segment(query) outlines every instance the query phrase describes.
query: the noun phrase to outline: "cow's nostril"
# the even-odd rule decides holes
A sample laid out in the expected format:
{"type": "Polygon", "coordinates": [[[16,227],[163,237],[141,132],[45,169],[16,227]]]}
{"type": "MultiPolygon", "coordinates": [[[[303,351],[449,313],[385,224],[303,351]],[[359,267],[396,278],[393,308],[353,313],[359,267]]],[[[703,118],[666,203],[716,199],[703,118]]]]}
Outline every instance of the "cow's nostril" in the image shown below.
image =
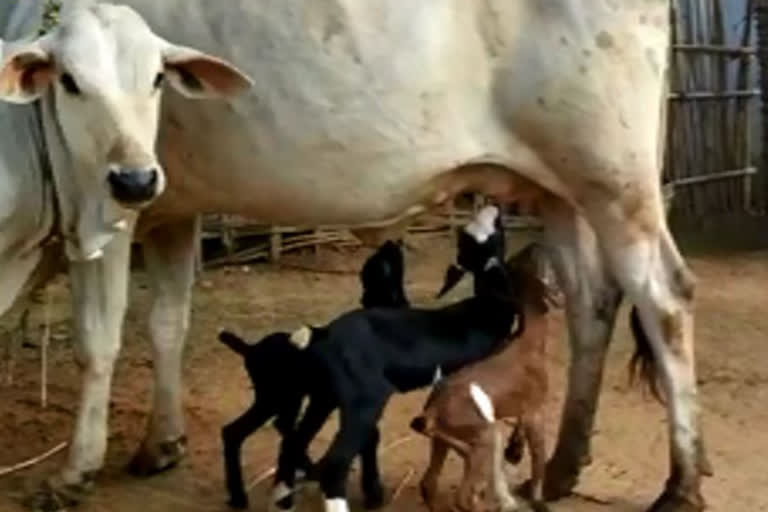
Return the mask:
{"type": "Polygon", "coordinates": [[[127,203],[135,203],[144,202],[152,199],[157,191],[157,187],[159,179],[158,172],[156,169],[147,170],[123,169],[119,171],[111,171],[108,173],[107,180],[111,187],[113,195],[117,200],[127,203]]]}

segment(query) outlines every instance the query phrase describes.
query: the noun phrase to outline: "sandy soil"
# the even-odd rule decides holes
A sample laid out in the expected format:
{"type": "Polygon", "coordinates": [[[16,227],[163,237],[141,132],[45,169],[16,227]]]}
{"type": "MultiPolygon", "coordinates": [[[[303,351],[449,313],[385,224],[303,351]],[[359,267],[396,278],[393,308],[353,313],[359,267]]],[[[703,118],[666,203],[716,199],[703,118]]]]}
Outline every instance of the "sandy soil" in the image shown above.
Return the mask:
{"type": "MultiPolygon", "coordinates": [[[[249,405],[249,386],[238,358],[214,341],[218,326],[227,326],[255,338],[271,330],[296,327],[302,321],[321,323],[357,303],[359,288],[356,272],[367,253],[325,250],[319,257],[294,258],[286,262],[325,270],[318,272],[264,265],[207,271],[196,287],[190,333],[185,362],[187,420],[191,452],[180,468],[150,479],[133,479],[123,470],[141,437],[148,408],[151,366],[146,333],[147,289],[144,274],[137,274],[125,330],[125,343],[116,373],[111,411],[108,462],[90,502],[77,509],[86,512],[226,511],[218,429],[249,405]]],[[[694,256],[689,259],[700,280],[697,302],[697,347],[705,432],[717,476],[705,481],[704,492],[712,510],[734,512],[768,510],[768,474],[764,458],[768,450],[768,332],[768,251],[722,255],[694,256]]],[[[667,474],[667,446],[664,414],[660,407],[627,384],[626,365],[631,349],[624,310],[612,348],[594,440],[594,463],[584,472],[578,496],[552,506],[554,512],[642,511],[658,493],[667,474]]],[[[69,438],[79,387],[66,322],[68,310],[66,281],[61,278],[54,288],[54,337],[49,354],[49,406],[43,411],[39,404],[39,352],[33,348],[21,349],[11,385],[5,383],[5,369],[0,368],[0,467],[32,457],[69,438]]],[[[423,392],[394,398],[384,416],[381,461],[384,480],[391,493],[406,478],[402,493],[388,509],[404,512],[424,511],[415,486],[424,467],[428,445],[422,438],[409,437],[408,422],[423,404],[423,392]]],[[[413,301],[429,305],[451,253],[445,241],[421,238],[407,255],[407,288],[413,301]]],[[[35,467],[0,479],[0,512],[21,510],[16,501],[65,460],[63,453],[35,467]]],[[[550,444],[554,440],[564,388],[568,350],[560,314],[550,345],[553,392],[548,409],[550,444]]],[[[245,445],[246,476],[253,479],[273,464],[277,437],[269,427],[257,432],[245,445]]],[[[266,510],[267,481],[253,488],[251,510],[266,510]]],[[[441,484],[446,498],[456,482],[459,466],[454,458],[441,484]]],[[[301,510],[320,510],[316,493],[310,488],[303,496],[301,510]]],[[[351,476],[349,489],[354,510],[361,510],[357,474],[351,476]]],[[[319,455],[332,434],[335,421],[329,423],[312,449],[319,455]]],[[[30,341],[40,340],[41,308],[34,310],[30,341]]],[[[523,465],[516,479],[524,479],[529,470],[523,465]]]]}

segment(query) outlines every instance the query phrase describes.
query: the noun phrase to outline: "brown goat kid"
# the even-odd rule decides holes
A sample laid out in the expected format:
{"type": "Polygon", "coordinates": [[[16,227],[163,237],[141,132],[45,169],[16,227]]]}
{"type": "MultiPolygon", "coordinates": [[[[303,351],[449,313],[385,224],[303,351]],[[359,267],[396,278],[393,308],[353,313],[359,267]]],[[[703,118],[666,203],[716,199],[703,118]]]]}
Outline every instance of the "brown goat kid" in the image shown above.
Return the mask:
{"type": "MultiPolygon", "coordinates": [[[[509,270],[514,273],[521,284],[524,330],[520,337],[506,344],[498,353],[464,368],[438,384],[428,399],[422,414],[412,421],[412,428],[432,439],[430,464],[421,482],[421,493],[429,509],[435,511],[438,478],[450,448],[459,453],[464,459],[463,479],[456,496],[456,508],[462,511],[476,511],[489,481],[493,481],[493,492],[501,510],[507,512],[529,509],[511,495],[502,467],[505,453],[500,422],[518,418],[531,455],[531,488],[532,508],[537,511],[546,510],[543,500],[542,489],[546,458],[546,447],[542,412],[548,392],[548,377],[546,365],[546,343],[548,331],[548,313],[550,305],[558,305],[553,289],[543,277],[546,266],[543,249],[536,244],[531,244],[507,262],[509,270]]],[[[510,439],[506,455],[511,462],[518,462],[520,456],[516,428],[510,439]]]]}

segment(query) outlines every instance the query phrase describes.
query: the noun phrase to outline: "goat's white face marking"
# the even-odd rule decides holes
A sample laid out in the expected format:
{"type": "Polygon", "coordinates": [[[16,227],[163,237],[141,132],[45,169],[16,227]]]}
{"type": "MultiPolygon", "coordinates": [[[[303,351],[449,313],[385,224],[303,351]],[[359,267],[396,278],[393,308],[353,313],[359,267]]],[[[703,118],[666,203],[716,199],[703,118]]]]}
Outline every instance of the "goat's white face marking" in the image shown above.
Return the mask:
{"type": "Polygon", "coordinates": [[[465,226],[464,231],[475,239],[479,243],[484,243],[496,231],[495,222],[500,213],[498,207],[491,205],[489,205],[480,210],[472,221],[465,226]]]}
{"type": "Polygon", "coordinates": [[[496,421],[495,416],[495,409],[489,395],[476,383],[472,382],[469,386],[469,393],[477,408],[483,418],[490,423],[494,423],[496,421]]]}
{"type": "Polygon", "coordinates": [[[304,326],[293,332],[290,338],[290,342],[296,347],[300,350],[304,350],[309,344],[311,340],[312,333],[310,327],[304,326]]]}
{"type": "Polygon", "coordinates": [[[332,499],[326,499],[324,505],[325,503],[325,512],[349,512],[349,508],[346,499],[342,498],[334,498],[332,499]]]}
{"type": "Polygon", "coordinates": [[[435,370],[435,374],[434,375],[432,384],[433,386],[440,382],[443,378],[442,371],[441,367],[438,365],[435,370]]]}

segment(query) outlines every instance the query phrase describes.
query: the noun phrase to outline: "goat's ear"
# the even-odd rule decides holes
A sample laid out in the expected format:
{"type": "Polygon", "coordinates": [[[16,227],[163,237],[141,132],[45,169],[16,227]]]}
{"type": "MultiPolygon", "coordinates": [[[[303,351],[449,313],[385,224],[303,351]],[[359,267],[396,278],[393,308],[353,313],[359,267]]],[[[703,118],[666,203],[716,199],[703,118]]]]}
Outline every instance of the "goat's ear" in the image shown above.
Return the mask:
{"type": "Polygon", "coordinates": [[[465,271],[461,268],[454,264],[452,264],[447,268],[443,285],[436,297],[439,299],[454,288],[465,275],[465,271]]]}

